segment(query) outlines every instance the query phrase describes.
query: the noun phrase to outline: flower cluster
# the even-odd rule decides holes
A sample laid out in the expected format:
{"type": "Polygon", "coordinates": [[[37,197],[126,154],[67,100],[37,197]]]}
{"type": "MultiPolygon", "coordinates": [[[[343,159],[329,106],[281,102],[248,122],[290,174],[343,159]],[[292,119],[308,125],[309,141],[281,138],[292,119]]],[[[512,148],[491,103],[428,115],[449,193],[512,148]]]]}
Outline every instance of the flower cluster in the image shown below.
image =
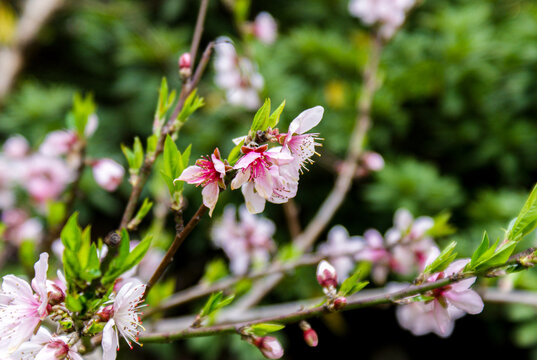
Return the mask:
{"type": "Polygon", "coordinates": [[[255,110],[260,106],[260,102],[259,92],[264,88],[264,80],[261,74],[257,70],[255,65],[250,59],[238,55],[229,38],[220,38],[216,41],[214,66],[215,70],[215,84],[226,92],[226,99],[231,105],[242,106],[250,110],[255,110]]]}
{"type": "Polygon", "coordinates": [[[222,248],[230,260],[230,268],[233,273],[237,275],[245,275],[252,265],[264,265],[270,260],[270,253],[274,251],[276,247],[272,237],[274,235],[276,228],[274,223],[268,219],[250,214],[245,207],[240,207],[239,212],[240,219],[237,223],[236,214],[236,208],[232,205],[228,205],[225,209],[222,219],[212,228],[212,239],[216,246],[222,248]]]}
{"type": "Polygon", "coordinates": [[[339,279],[343,281],[354,267],[356,261],[367,261],[372,263],[372,278],[377,283],[384,283],[389,273],[393,272],[402,275],[409,275],[414,271],[422,268],[430,253],[438,249],[432,237],[428,236],[427,232],[434,224],[434,220],[429,217],[420,217],[415,220],[407,209],[399,209],[394,216],[394,226],[386,232],[384,237],[375,229],[368,229],[362,237],[350,237],[346,229],[341,226],[334,227],[329,233],[327,242],[319,246],[319,252],[327,255],[336,268],[338,273],[343,276],[339,279]]]}
{"type": "Polygon", "coordinates": [[[306,133],[321,122],[324,110],[320,105],[302,112],[291,122],[288,132],[280,134],[278,129],[269,129],[256,132],[254,136],[249,135],[235,140],[242,144],[240,151],[242,155],[232,168],[226,161],[221,160],[219,152],[217,148],[210,159],[204,158],[197,161],[196,165],[186,168],[176,181],[182,181],[204,187],[202,193],[204,204],[210,209],[212,214],[218,198],[219,188],[226,189],[224,179],[227,173],[235,170],[236,174],[231,182],[231,190],[240,188],[244,196],[247,209],[253,214],[262,212],[267,201],[274,203],[284,203],[295,196],[297,192],[299,178],[302,171],[308,164],[312,162],[311,157],[316,154],[315,147],[319,145],[317,133],[306,133]],[[273,143],[278,145],[269,148],[273,143]]]}
{"type": "Polygon", "coordinates": [[[387,39],[391,38],[397,30],[404,22],[406,16],[406,12],[414,5],[415,0],[351,0],[349,4],[349,10],[352,15],[361,19],[365,24],[369,25],[378,24],[380,27],[380,35],[387,39]]]}
{"type": "MultiPolygon", "coordinates": [[[[29,143],[22,135],[16,135],[10,138],[4,143],[0,157],[0,208],[2,221],[6,226],[3,237],[7,241],[13,245],[17,245],[26,240],[37,242],[41,239],[43,225],[38,216],[46,216],[48,209],[47,204],[52,201],[57,201],[76,177],[76,172],[82,160],[79,154],[80,149],[84,142],[73,130],[60,130],[49,133],[36,151],[32,151],[29,143]]],[[[100,186],[109,191],[114,191],[121,181],[123,176],[123,169],[120,165],[109,159],[101,159],[93,162],[93,173],[96,181],[100,186]]],[[[93,115],[88,118],[85,134],[86,137],[92,136],[98,124],[97,116],[93,115]]]]}

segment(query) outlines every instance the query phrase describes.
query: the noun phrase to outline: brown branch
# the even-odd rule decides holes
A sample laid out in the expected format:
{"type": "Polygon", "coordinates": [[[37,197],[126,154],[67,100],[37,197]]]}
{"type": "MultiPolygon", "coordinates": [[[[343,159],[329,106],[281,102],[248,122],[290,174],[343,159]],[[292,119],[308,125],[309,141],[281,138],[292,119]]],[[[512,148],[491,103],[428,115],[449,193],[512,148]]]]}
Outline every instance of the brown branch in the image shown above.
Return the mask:
{"type": "Polygon", "coordinates": [[[147,287],[144,296],[148,296],[147,295],[151,289],[160,278],[168,266],[173,260],[173,257],[183,242],[190,233],[197,225],[201,219],[208,209],[203,203],[199,208],[195,214],[181,232],[180,230],[182,226],[179,225],[173,242],[158,267],[153,274],[147,285],[147,287]]]}
{"type": "MultiPolygon", "coordinates": [[[[348,152],[340,173],[336,180],[334,187],[304,231],[292,241],[300,251],[304,251],[311,247],[329,223],[343,202],[351,186],[358,165],[358,161],[363,151],[365,137],[370,126],[370,113],[374,94],[377,88],[377,80],[376,76],[378,69],[382,47],[381,37],[375,37],[370,57],[363,74],[364,82],[364,88],[358,106],[358,114],[353,132],[350,139],[348,152]]],[[[249,293],[239,300],[234,307],[239,312],[256,304],[281,281],[284,275],[276,274],[268,277],[251,289],[249,293]]]]}
{"type": "Polygon", "coordinates": [[[289,201],[283,204],[283,208],[286,219],[289,229],[291,237],[295,238],[300,235],[301,231],[302,231],[298,214],[299,212],[296,203],[293,199],[289,199],[289,201]]]}
{"type": "Polygon", "coordinates": [[[63,4],[64,0],[26,0],[22,14],[18,21],[12,45],[11,45],[0,50],[0,103],[6,95],[7,95],[14,83],[17,75],[22,68],[24,60],[23,55],[24,51],[34,40],[41,29],[50,18],[54,12],[58,10],[63,4]]]}

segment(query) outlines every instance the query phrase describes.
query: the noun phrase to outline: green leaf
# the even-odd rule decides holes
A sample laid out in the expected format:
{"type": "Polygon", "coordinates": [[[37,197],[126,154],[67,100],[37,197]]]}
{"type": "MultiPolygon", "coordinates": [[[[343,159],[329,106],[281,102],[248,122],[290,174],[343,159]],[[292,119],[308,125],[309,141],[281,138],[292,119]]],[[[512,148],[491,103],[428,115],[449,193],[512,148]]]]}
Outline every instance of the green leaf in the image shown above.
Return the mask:
{"type": "Polygon", "coordinates": [[[121,268],[121,273],[125,272],[129,270],[140,262],[145,255],[149,248],[152,240],[152,235],[146,235],[146,237],[129,253],[124,262],[121,268]]]}
{"type": "Polygon", "coordinates": [[[517,241],[521,239],[535,229],[537,225],[537,186],[535,186],[529,196],[526,202],[517,217],[515,222],[509,231],[506,235],[507,239],[517,241]]]}
{"type": "Polygon", "coordinates": [[[269,125],[267,125],[271,128],[275,128],[279,122],[281,113],[282,113],[286,103],[285,99],[271,115],[270,114],[269,121],[269,125]]]}
{"type": "Polygon", "coordinates": [[[47,204],[47,222],[49,226],[54,226],[58,225],[62,222],[65,217],[66,213],[66,207],[64,203],[59,201],[49,201],[47,204]]]}
{"type": "Polygon", "coordinates": [[[89,116],[96,112],[96,106],[93,100],[93,96],[89,94],[84,97],[82,97],[79,93],[75,93],[73,100],[73,106],[67,117],[67,127],[75,131],[81,138],[85,138],[85,130],[88,120],[89,116]]]}
{"type": "Polygon", "coordinates": [[[148,198],[145,198],[140,208],[136,214],[134,219],[138,225],[145,217],[151,209],[153,204],[148,198]]]}
{"type": "Polygon", "coordinates": [[[129,254],[130,242],[130,238],[128,233],[126,229],[122,229],[121,238],[118,250],[116,257],[112,260],[109,267],[100,282],[104,285],[108,285],[112,283],[117,277],[123,273],[122,269],[126,259],[129,254]]]}
{"type": "Polygon", "coordinates": [[[68,220],[66,224],[62,230],[60,236],[62,242],[65,248],[72,250],[73,252],[77,252],[81,246],[82,236],[81,230],[77,222],[78,214],[76,211],[68,220]]]}
{"type": "Polygon", "coordinates": [[[261,324],[257,324],[250,326],[246,329],[245,328],[245,333],[257,336],[264,336],[270,333],[272,333],[281,330],[286,326],[281,324],[275,323],[259,323],[261,324]]]}
{"type": "Polygon", "coordinates": [[[75,312],[81,312],[83,309],[83,304],[80,299],[79,297],[74,297],[73,295],[67,294],[66,297],[65,302],[66,306],[70,311],[75,312]]]}
{"type": "Polygon", "coordinates": [[[483,255],[489,247],[489,238],[487,232],[485,231],[483,235],[482,241],[480,245],[473,254],[471,260],[469,264],[469,269],[473,269],[478,261],[483,255]]]}
{"type": "Polygon", "coordinates": [[[204,99],[197,96],[197,89],[194,89],[191,93],[186,99],[182,109],[177,118],[178,124],[183,124],[196,110],[204,106],[204,99]]]}
{"type": "Polygon", "coordinates": [[[430,274],[442,271],[446,269],[453,261],[456,257],[457,253],[453,253],[457,243],[454,241],[449,244],[431,264],[426,267],[423,273],[426,274],[430,274]]]}
{"type": "Polygon", "coordinates": [[[285,246],[281,246],[278,252],[277,258],[281,261],[283,262],[297,259],[298,258],[302,255],[302,251],[296,246],[291,243],[287,244],[283,245],[285,246]]]}
{"type": "Polygon", "coordinates": [[[164,150],[163,154],[164,160],[163,170],[166,175],[174,179],[177,175],[177,169],[180,162],[182,163],[181,155],[175,143],[169,135],[167,135],[164,146],[164,150]]]}
{"type": "Polygon", "coordinates": [[[232,166],[235,164],[239,157],[241,148],[244,144],[244,140],[242,140],[239,144],[234,147],[229,154],[227,159],[228,163],[232,166]]]}
{"type": "Polygon", "coordinates": [[[146,153],[149,154],[153,154],[155,153],[158,141],[158,137],[155,133],[147,138],[146,153]]]}
{"type": "Polygon", "coordinates": [[[359,282],[361,271],[360,273],[360,269],[356,270],[353,274],[343,282],[339,290],[339,293],[343,296],[351,295],[359,291],[369,284],[369,281],[359,282]]]}
{"type": "Polygon", "coordinates": [[[218,310],[230,304],[234,299],[236,295],[231,295],[225,298],[223,296],[223,292],[219,290],[219,292],[211,294],[211,295],[199,314],[201,318],[203,318],[211,315],[218,310]]]}
{"type": "Polygon", "coordinates": [[[205,273],[202,279],[202,283],[211,284],[225,277],[229,274],[228,271],[228,267],[223,259],[218,258],[212,261],[207,264],[205,269],[205,273]]]}
{"type": "Polygon", "coordinates": [[[267,129],[269,125],[270,120],[269,120],[271,105],[270,99],[267,98],[264,103],[262,107],[258,110],[254,117],[251,129],[250,130],[250,134],[255,134],[255,132],[259,130],[263,131],[267,129]]]}
{"type": "Polygon", "coordinates": [[[427,235],[432,237],[437,238],[453,234],[457,230],[449,224],[449,220],[452,214],[448,213],[443,213],[434,217],[434,225],[427,231],[427,235]]]}
{"type": "Polygon", "coordinates": [[[505,244],[501,247],[496,250],[492,256],[481,261],[476,265],[475,269],[478,271],[505,264],[513,252],[516,246],[516,241],[512,241],[505,244]]]}
{"type": "Polygon", "coordinates": [[[81,275],[82,279],[83,279],[89,282],[101,276],[100,266],[100,262],[97,250],[95,243],[92,243],[89,250],[87,259],[86,264],[81,275]]]}
{"type": "Polygon", "coordinates": [[[134,154],[133,169],[138,170],[136,169],[140,169],[143,163],[144,157],[144,153],[142,144],[139,138],[140,137],[135,137],[134,145],[133,150],[134,150],[134,154]]]}

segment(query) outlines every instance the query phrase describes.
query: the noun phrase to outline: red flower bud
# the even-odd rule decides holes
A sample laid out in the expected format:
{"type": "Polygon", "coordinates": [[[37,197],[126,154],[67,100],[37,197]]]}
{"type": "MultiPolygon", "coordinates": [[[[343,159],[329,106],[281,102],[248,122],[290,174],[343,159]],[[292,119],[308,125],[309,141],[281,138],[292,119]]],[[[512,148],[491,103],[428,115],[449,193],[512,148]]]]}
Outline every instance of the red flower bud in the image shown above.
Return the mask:
{"type": "Polygon", "coordinates": [[[339,310],[343,308],[347,305],[347,299],[344,297],[339,297],[335,299],[333,305],[335,310],[339,310]]]}
{"type": "Polygon", "coordinates": [[[185,53],[181,55],[178,62],[180,70],[186,69],[190,69],[191,67],[191,57],[190,53],[185,53]]]}
{"type": "Polygon", "coordinates": [[[303,336],[304,334],[304,339],[308,346],[312,347],[316,347],[318,344],[318,336],[315,330],[311,329],[304,331],[303,336]]]}
{"type": "Polygon", "coordinates": [[[324,260],[322,260],[319,264],[317,268],[317,280],[320,285],[325,288],[332,286],[335,287],[337,286],[337,274],[335,268],[331,264],[324,260]]]}

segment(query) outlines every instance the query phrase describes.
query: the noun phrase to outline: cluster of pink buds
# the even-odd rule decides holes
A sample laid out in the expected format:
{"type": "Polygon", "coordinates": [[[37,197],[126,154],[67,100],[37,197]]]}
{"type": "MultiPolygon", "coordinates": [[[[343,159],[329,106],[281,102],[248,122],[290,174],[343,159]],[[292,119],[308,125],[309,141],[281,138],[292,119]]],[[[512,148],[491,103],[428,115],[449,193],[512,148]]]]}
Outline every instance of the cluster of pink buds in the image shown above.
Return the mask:
{"type": "Polygon", "coordinates": [[[338,278],[336,270],[328,261],[322,260],[318,265],[316,274],[317,280],[323,289],[323,291],[327,297],[328,301],[327,307],[331,310],[339,310],[346,306],[347,302],[346,298],[342,296],[338,296],[337,289],[338,282],[338,278]]]}

